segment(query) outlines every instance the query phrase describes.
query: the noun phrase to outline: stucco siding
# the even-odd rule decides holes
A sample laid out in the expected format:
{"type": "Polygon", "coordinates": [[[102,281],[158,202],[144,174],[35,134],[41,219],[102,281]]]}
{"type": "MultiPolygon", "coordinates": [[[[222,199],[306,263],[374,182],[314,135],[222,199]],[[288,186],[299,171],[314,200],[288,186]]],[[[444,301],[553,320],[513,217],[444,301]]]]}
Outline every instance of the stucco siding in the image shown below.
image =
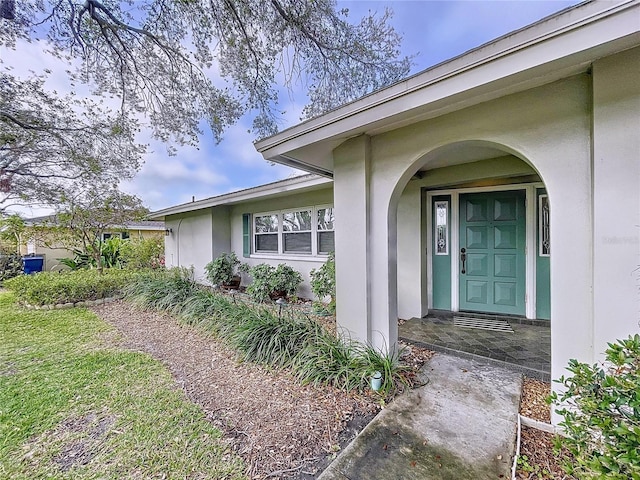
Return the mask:
{"type": "Polygon", "coordinates": [[[594,172],[593,195],[594,208],[593,257],[594,293],[593,297],[595,353],[600,355],[606,348],[606,344],[638,330],[640,315],[639,273],[637,269],[640,264],[640,48],[636,48],[595,62],[593,66],[593,166],[594,172]]]}
{"type": "MultiPolygon", "coordinates": [[[[230,247],[242,260],[250,266],[265,263],[275,266],[281,263],[286,263],[303,275],[303,283],[297,292],[301,298],[314,298],[310,288],[310,270],[319,268],[325,262],[327,257],[323,255],[259,254],[252,253],[249,257],[242,258],[243,254],[243,234],[242,215],[280,211],[305,207],[333,205],[333,188],[323,188],[299,194],[290,194],[279,197],[262,199],[258,201],[248,202],[229,207],[230,241],[230,247]]],[[[249,275],[243,274],[242,285],[248,285],[251,280],[249,275]]],[[[339,222],[339,213],[336,213],[336,222],[339,222]]]]}
{"type": "Polygon", "coordinates": [[[213,235],[212,231],[213,225],[211,209],[205,209],[185,214],[175,215],[165,218],[165,227],[171,229],[172,233],[165,237],[165,263],[168,268],[177,266],[188,267],[193,266],[196,280],[204,282],[205,278],[204,266],[213,259],[213,235]]]}

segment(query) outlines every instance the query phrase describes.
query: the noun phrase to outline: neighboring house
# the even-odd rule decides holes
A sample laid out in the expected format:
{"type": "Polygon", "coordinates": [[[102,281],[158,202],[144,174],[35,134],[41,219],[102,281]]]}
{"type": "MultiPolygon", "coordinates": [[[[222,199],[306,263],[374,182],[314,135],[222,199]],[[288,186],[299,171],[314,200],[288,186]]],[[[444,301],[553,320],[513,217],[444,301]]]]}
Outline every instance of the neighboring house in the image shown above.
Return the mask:
{"type": "MultiPolygon", "coordinates": [[[[21,255],[31,254],[44,256],[45,260],[44,265],[44,270],[49,271],[61,263],[57,259],[64,258],[73,258],[73,253],[69,250],[61,246],[57,246],[52,242],[42,238],[38,239],[29,235],[29,228],[38,227],[57,226],[56,215],[47,215],[49,216],[36,217],[29,219],[25,219],[26,233],[22,236],[25,240],[20,246],[21,255]]],[[[134,238],[147,238],[165,234],[165,229],[164,222],[160,221],[133,221],[121,226],[114,226],[102,234],[102,241],[112,237],[118,237],[123,239],[134,238]]]]}
{"type": "Polygon", "coordinates": [[[640,260],[640,1],[586,1],[370,95],[255,143],[264,158],[334,179],[308,189],[305,182],[322,182],[316,177],[302,177],[157,212],[174,231],[167,239],[167,259],[174,248],[173,265],[201,265],[226,248],[244,252],[252,262],[263,260],[311,264],[323,257],[317,249],[318,224],[311,222],[311,252],[287,252],[287,228],[278,220],[290,211],[311,211],[312,217],[325,206],[335,207],[336,227],[337,323],[354,337],[383,349],[394,347],[398,336],[397,317],[423,317],[430,309],[461,310],[550,319],[552,378],[559,378],[571,357],[591,363],[599,359],[608,342],[638,332],[640,301],[638,265],[640,260]],[[264,226],[264,216],[273,219],[272,226],[264,226]]]}

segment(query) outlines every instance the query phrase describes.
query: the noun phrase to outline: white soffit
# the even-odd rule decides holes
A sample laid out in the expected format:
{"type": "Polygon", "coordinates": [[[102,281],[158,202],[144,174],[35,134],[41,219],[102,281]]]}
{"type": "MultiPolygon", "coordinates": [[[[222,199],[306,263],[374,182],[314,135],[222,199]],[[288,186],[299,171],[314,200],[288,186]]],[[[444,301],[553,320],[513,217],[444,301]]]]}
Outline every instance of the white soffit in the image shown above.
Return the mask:
{"type": "Polygon", "coordinates": [[[585,71],[595,59],[640,45],[640,0],[596,1],[577,5],[424,71],[403,81],[371,94],[328,113],[292,127],[271,137],[256,142],[255,146],[265,159],[329,174],[332,170],[332,150],[345,140],[364,133],[374,135],[412,123],[441,115],[502,96],[531,88],[585,71]]]}

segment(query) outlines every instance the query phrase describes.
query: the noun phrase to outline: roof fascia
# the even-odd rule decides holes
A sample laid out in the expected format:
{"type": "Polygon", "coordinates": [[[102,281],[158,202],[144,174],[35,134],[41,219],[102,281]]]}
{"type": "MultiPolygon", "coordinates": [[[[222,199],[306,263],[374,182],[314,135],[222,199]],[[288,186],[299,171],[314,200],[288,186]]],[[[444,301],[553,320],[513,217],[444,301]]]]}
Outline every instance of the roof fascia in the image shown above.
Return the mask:
{"type": "MultiPolygon", "coordinates": [[[[255,147],[266,159],[280,163],[281,158],[287,158],[288,164],[304,169],[305,163],[286,154],[292,151],[322,141],[334,138],[342,132],[348,132],[363,126],[363,116],[367,116],[369,124],[410,110],[414,104],[408,101],[409,97],[424,91],[433,90],[438,91],[428,103],[434,103],[460,93],[459,86],[461,80],[478,73],[484,74],[466,83],[469,91],[479,85],[501,80],[517,72],[506,69],[481,69],[491,63],[524,57],[532,48],[545,42],[561,43],[566,35],[593,25],[602,20],[631,9],[639,10],[640,0],[626,0],[618,2],[588,2],[572,7],[445,62],[437,65],[394,85],[378,91],[321,116],[299,124],[271,137],[256,142],[255,147]]],[[[588,43],[573,42],[563,48],[546,48],[546,59],[537,52],[529,62],[513,62],[521,71],[552,62],[560,56],[565,57],[637,32],[639,22],[636,17],[635,25],[628,21],[627,31],[599,28],[594,28],[594,34],[585,35],[588,43]]]]}
{"type": "Polygon", "coordinates": [[[287,180],[259,186],[210,198],[171,207],[151,213],[147,218],[151,220],[164,220],[165,216],[200,210],[222,205],[229,205],[288,192],[293,192],[323,185],[328,185],[332,183],[332,179],[324,177],[316,177],[310,179],[305,177],[296,177],[287,180]]]}

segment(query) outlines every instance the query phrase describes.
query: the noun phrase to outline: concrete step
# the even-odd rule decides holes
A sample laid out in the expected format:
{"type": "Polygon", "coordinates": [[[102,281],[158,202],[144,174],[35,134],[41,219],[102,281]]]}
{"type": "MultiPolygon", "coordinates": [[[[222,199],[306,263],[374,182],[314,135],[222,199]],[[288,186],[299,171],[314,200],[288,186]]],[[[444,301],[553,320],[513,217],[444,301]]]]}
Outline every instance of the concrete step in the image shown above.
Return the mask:
{"type": "Polygon", "coordinates": [[[518,373],[484,362],[437,354],[420,372],[427,384],[398,397],[371,422],[320,476],[319,480],[389,480],[475,480],[509,478],[515,447],[516,428],[522,382],[522,377],[518,373]]]}

